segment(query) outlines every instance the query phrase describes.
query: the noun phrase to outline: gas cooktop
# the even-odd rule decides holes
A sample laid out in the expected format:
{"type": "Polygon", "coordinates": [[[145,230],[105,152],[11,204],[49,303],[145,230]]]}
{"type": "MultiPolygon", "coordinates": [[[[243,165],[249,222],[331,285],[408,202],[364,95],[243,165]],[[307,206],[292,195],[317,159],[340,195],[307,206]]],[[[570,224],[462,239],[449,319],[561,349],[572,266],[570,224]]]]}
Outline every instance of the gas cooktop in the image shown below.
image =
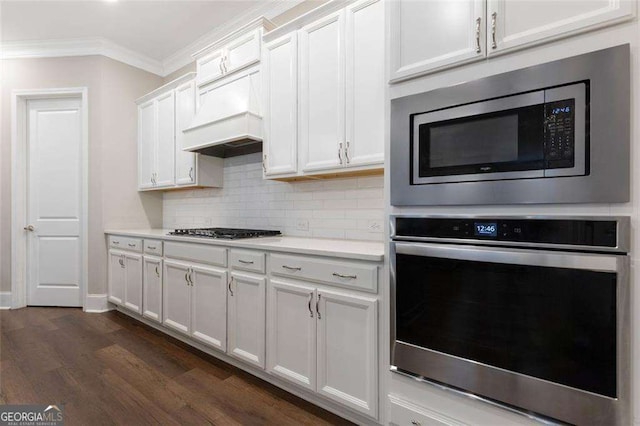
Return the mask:
{"type": "Polygon", "coordinates": [[[252,238],[272,236],[277,236],[281,235],[280,231],[274,230],[239,229],[235,228],[196,228],[194,229],[177,229],[169,232],[169,235],[189,236],[222,239],[235,239],[252,238]]]}

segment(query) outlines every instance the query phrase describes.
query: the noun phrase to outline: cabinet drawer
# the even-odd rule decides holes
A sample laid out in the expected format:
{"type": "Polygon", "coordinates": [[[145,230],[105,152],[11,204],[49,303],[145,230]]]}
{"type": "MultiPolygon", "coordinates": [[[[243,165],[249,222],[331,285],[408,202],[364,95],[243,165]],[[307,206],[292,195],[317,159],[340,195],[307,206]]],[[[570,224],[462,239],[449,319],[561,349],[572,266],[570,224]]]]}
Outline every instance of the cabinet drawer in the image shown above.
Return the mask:
{"type": "Polygon", "coordinates": [[[272,254],[270,256],[271,274],[315,281],[337,286],[372,292],[377,292],[378,265],[373,264],[333,260],[309,257],[272,254]]]}
{"type": "Polygon", "coordinates": [[[224,248],[208,245],[187,243],[171,242],[164,242],[164,253],[165,257],[218,266],[227,267],[226,253],[228,251],[224,248]]]}
{"type": "Polygon", "coordinates": [[[145,239],[144,242],[144,253],[147,254],[151,254],[159,256],[162,256],[163,252],[163,242],[160,240],[149,240],[145,239]]]}
{"type": "Polygon", "coordinates": [[[265,253],[256,251],[241,250],[231,249],[229,255],[229,261],[230,267],[234,269],[255,272],[263,274],[265,273],[265,253]]]}
{"type": "Polygon", "coordinates": [[[395,426],[463,426],[464,423],[457,421],[439,413],[418,406],[412,403],[399,399],[394,396],[389,396],[390,401],[389,424],[395,426]]]}
{"type": "Polygon", "coordinates": [[[109,247],[138,252],[142,252],[142,240],[140,239],[126,237],[116,236],[109,236],[109,247]]]}

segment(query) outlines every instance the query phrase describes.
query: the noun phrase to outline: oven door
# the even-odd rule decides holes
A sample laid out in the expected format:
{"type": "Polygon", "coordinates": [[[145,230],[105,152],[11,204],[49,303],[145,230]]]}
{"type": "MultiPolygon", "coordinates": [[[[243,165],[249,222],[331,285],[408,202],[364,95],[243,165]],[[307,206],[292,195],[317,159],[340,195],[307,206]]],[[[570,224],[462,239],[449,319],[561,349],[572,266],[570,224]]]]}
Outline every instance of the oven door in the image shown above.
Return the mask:
{"type": "Polygon", "coordinates": [[[626,411],[620,409],[620,400],[627,401],[628,384],[621,381],[629,375],[627,339],[622,338],[624,329],[628,329],[627,286],[628,260],[626,256],[435,244],[394,242],[392,246],[392,287],[394,295],[393,313],[392,364],[397,370],[438,382],[481,396],[572,423],[583,424],[623,424],[626,411]]]}
{"type": "Polygon", "coordinates": [[[584,175],[586,171],[585,124],[586,86],[583,82],[561,87],[521,94],[412,115],[412,185],[424,184],[584,175]]]}

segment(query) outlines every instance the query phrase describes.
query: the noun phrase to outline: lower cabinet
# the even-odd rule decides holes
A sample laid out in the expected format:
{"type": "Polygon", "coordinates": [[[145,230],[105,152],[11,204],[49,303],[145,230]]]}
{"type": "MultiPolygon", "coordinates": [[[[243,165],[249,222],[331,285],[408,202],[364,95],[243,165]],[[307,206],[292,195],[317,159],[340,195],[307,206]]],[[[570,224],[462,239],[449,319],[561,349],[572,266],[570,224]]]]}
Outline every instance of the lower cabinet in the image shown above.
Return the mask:
{"type": "Polygon", "coordinates": [[[142,255],[125,251],[115,250],[109,250],[109,268],[108,291],[108,300],[113,303],[123,306],[134,312],[142,314],[142,255]]]}
{"type": "Polygon", "coordinates": [[[162,322],[162,282],[163,262],[161,257],[144,255],[143,260],[143,316],[158,323],[162,322]]]}
{"type": "Polygon", "coordinates": [[[290,282],[271,279],[269,283],[268,314],[268,350],[267,370],[273,374],[321,394],[328,398],[372,417],[377,417],[378,386],[377,379],[377,299],[326,290],[300,281],[290,282]]]}
{"type": "Polygon", "coordinates": [[[228,288],[228,354],[258,367],[265,369],[265,332],[266,278],[261,276],[232,272],[228,288]]]}
{"type": "Polygon", "coordinates": [[[226,304],[227,274],[226,270],[207,266],[165,259],[164,264],[164,278],[162,316],[164,325],[189,336],[207,345],[223,351],[226,349],[226,304]]]}

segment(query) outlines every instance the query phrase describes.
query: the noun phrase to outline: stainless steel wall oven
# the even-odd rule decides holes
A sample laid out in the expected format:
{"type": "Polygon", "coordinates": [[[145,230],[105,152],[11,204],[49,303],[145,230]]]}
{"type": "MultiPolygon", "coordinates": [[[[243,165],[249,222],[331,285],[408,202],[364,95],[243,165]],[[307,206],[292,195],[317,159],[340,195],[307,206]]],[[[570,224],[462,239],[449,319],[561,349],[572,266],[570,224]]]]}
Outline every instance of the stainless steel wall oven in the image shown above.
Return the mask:
{"type": "Polygon", "coordinates": [[[629,45],[623,45],[418,94],[391,100],[391,139],[390,162],[391,204],[396,206],[549,203],[624,202],[629,200],[630,82],[629,45]]]}
{"type": "Polygon", "coordinates": [[[629,285],[628,281],[629,217],[438,217],[394,216],[391,223],[392,347],[392,369],[511,406],[565,422],[583,425],[624,425],[629,423],[629,285]]]}

